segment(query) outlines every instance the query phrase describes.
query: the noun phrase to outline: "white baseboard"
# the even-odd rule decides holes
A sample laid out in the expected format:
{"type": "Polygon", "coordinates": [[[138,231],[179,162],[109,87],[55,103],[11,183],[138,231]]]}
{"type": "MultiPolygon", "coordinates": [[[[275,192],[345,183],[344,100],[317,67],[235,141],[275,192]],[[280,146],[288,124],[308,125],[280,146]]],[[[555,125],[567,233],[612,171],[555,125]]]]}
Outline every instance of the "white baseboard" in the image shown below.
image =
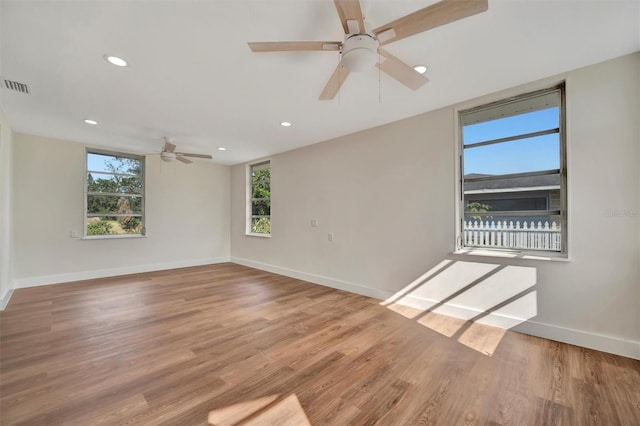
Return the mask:
{"type": "Polygon", "coordinates": [[[14,289],[23,288],[61,283],[116,276],[148,272],[204,265],[227,262],[230,261],[229,257],[216,257],[214,258],[209,258],[188,260],[173,262],[130,266],[115,268],[75,272],[62,274],[22,278],[14,280],[14,289]]]}
{"type": "MultiPolygon", "coordinates": [[[[515,318],[491,312],[485,315],[478,322],[548,339],[636,359],[640,359],[640,342],[578,330],[538,322],[528,319],[515,318]]],[[[231,262],[254,268],[358,294],[383,300],[390,300],[395,294],[390,291],[368,287],[323,276],[308,273],[236,257],[231,257],[231,262]]],[[[405,295],[397,303],[419,309],[428,309],[438,305],[434,312],[458,318],[468,319],[484,313],[483,311],[448,303],[440,305],[439,301],[422,298],[409,295],[405,295]]]]}
{"type": "Polygon", "coordinates": [[[513,330],[519,332],[579,346],[640,360],[640,342],[604,335],[552,325],[541,323],[534,321],[527,321],[513,328],[513,330]]]}
{"type": "Polygon", "coordinates": [[[0,311],[4,310],[8,304],[14,291],[13,289],[9,289],[0,299],[0,311]]]}
{"type": "Polygon", "coordinates": [[[393,293],[383,290],[364,286],[327,277],[303,272],[286,268],[258,262],[247,259],[235,257],[231,257],[231,262],[257,269],[290,277],[333,288],[379,299],[385,299],[391,296],[393,293]]]}

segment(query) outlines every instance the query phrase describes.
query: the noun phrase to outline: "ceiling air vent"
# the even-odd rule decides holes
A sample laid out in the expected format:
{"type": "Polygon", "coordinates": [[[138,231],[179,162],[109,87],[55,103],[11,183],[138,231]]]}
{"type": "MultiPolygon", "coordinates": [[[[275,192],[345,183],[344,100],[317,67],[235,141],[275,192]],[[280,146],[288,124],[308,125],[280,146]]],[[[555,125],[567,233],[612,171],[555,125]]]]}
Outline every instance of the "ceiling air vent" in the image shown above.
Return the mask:
{"type": "Polygon", "coordinates": [[[11,90],[16,91],[22,93],[29,94],[29,89],[27,85],[27,84],[3,78],[1,79],[2,83],[2,87],[11,90]]]}

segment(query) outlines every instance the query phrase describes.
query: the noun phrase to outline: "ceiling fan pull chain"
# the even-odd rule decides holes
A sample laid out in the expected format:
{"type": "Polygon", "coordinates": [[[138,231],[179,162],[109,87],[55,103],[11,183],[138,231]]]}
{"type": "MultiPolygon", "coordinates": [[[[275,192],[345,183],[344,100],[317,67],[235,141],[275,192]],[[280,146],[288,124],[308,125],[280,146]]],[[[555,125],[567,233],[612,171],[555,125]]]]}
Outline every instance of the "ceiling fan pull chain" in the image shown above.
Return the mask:
{"type": "Polygon", "coordinates": [[[380,51],[378,48],[378,62],[379,66],[377,67],[378,69],[378,80],[379,98],[379,104],[381,104],[381,69],[380,65],[381,57],[380,51]]]}
{"type": "MultiPolygon", "coordinates": [[[[338,74],[339,72],[338,79],[338,85],[340,88],[342,81],[342,65],[341,67],[342,59],[342,51],[338,56],[338,74]]],[[[341,103],[341,94],[339,89],[337,94],[338,98],[338,104],[340,107],[341,103]]]]}

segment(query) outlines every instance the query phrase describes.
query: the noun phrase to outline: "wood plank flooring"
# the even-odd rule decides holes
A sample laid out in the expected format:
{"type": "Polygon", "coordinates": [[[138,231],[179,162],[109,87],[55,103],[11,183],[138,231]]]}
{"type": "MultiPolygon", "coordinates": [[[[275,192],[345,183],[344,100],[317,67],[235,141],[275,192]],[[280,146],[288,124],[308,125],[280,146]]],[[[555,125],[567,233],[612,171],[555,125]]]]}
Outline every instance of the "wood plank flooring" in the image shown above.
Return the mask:
{"type": "Polygon", "coordinates": [[[388,308],[376,300],[229,263],[16,290],[7,309],[0,314],[0,424],[5,425],[200,425],[213,424],[372,425],[640,425],[640,361],[443,317],[431,313],[418,315],[400,307],[388,308]],[[466,340],[447,336],[464,325],[466,340]]]}

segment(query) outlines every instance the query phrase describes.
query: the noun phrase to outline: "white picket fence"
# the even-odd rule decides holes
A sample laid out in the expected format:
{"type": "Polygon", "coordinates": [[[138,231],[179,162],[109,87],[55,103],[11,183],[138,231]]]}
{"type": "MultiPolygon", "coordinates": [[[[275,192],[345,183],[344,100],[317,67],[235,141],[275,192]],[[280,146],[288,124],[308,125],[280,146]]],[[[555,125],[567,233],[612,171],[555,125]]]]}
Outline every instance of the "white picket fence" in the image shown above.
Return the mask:
{"type": "Polygon", "coordinates": [[[529,224],[510,221],[507,225],[507,221],[485,221],[464,221],[464,228],[463,230],[465,246],[521,249],[534,250],[561,251],[561,236],[560,229],[554,221],[550,226],[548,222],[538,222],[537,226],[533,221],[529,224]]]}

